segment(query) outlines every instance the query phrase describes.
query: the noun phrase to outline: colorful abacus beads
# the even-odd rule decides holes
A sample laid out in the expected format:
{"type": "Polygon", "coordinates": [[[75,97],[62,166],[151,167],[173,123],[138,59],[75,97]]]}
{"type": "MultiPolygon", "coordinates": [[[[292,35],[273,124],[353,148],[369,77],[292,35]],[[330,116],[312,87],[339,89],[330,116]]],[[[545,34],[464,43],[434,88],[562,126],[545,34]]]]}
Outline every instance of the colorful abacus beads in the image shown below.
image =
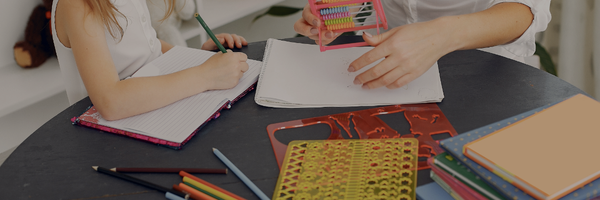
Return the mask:
{"type": "Polygon", "coordinates": [[[349,7],[347,6],[342,6],[340,7],[334,7],[323,9],[320,10],[320,14],[323,15],[332,14],[336,13],[349,12],[349,7]]]}
{"type": "Polygon", "coordinates": [[[348,0],[323,0],[320,2],[325,3],[338,3],[336,2],[350,1],[348,0]]]}
{"type": "Polygon", "coordinates": [[[327,30],[338,30],[347,28],[351,28],[355,27],[355,25],[351,16],[351,14],[348,6],[342,6],[340,7],[333,7],[320,10],[321,16],[322,14],[322,19],[325,20],[325,25],[327,30]]]}
{"type": "Polygon", "coordinates": [[[323,20],[327,20],[334,19],[338,18],[349,17],[351,16],[350,12],[344,12],[340,13],[337,13],[322,15],[323,20]]]}
{"type": "Polygon", "coordinates": [[[355,24],[350,16],[345,18],[337,18],[339,19],[326,20],[325,23],[327,30],[336,30],[355,27],[355,24]]]}

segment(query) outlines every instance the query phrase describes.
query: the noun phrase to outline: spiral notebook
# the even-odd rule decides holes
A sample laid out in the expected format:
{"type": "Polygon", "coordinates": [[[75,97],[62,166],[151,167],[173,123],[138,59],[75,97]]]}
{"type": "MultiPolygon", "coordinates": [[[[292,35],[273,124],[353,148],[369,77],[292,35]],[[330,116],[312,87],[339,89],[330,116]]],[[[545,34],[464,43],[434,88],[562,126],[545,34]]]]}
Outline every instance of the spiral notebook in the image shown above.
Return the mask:
{"type": "Polygon", "coordinates": [[[374,47],[358,47],[332,50],[321,52],[318,45],[303,44],[272,39],[268,39],[264,55],[263,64],[258,83],[255,99],[256,103],[263,106],[289,108],[312,107],[333,107],[366,106],[424,103],[441,102],[444,97],[437,62],[422,75],[403,87],[391,90],[384,87],[370,90],[362,89],[360,85],[354,85],[352,80],[359,74],[379,63],[382,59],[355,72],[348,72],[347,69],[352,62],[374,47]]]}
{"type": "MultiPolygon", "coordinates": [[[[93,106],[81,115],[73,119],[74,123],[84,126],[96,128],[104,131],[127,136],[177,149],[181,148],[197,131],[203,125],[209,121],[218,117],[221,110],[227,108],[253,88],[258,78],[262,62],[248,59],[249,69],[240,80],[237,86],[231,89],[207,91],[181,100],[153,111],[119,120],[109,121],[103,119],[93,106]]],[[[216,53],[212,52],[184,47],[176,46],[166,53],[137,71],[132,77],[151,76],[168,74],[199,65],[216,53]]]]}

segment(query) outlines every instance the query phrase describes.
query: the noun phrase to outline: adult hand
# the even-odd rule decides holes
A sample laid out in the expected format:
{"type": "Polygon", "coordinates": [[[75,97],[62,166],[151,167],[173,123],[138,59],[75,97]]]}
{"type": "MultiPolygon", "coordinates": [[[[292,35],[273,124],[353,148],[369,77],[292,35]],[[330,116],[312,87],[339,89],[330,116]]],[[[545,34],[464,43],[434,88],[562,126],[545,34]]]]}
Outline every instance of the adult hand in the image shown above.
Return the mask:
{"type": "MultiPolygon", "coordinates": [[[[294,25],[294,30],[298,33],[307,37],[314,40],[318,44],[319,37],[319,33],[318,29],[320,24],[322,23],[320,19],[311,12],[310,5],[307,3],[302,12],[302,18],[298,19],[294,25]]],[[[322,45],[328,44],[337,38],[341,34],[328,30],[321,30],[321,39],[322,45]]]]}
{"type": "MultiPolygon", "coordinates": [[[[248,45],[248,43],[244,37],[235,34],[223,33],[219,33],[221,34],[216,34],[215,36],[224,47],[231,49],[235,48],[233,47],[242,48],[243,45],[244,46],[248,45]]],[[[217,46],[212,39],[209,39],[202,45],[201,49],[206,50],[215,50],[219,48],[217,46]]]]}
{"type": "Polygon", "coordinates": [[[209,90],[210,89],[227,89],[235,87],[238,84],[239,80],[243,75],[243,73],[247,71],[249,67],[246,62],[247,58],[246,54],[237,52],[233,52],[227,49],[228,53],[223,53],[219,52],[212,56],[205,62],[197,67],[201,68],[202,71],[200,75],[207,80],[209,90]]]}
{"type": "Polygon", "coordinates": [[[351,72],[357,71],[366,66],[384,57],[385,59],[370,69],[356,76],[353,84],[361,84],[364,89],[372,89],[385,86],[390,89],[402,87],[423,74],[442,56],[454,50],[449,41],[446,34],[440,26],[434,22],[421,22],[397,27],[389,31],[379,35],[373,36],[365,32],[363,35],[364,40],[370,45],[375,47],[351,63],[348,69],[351,72]]]}

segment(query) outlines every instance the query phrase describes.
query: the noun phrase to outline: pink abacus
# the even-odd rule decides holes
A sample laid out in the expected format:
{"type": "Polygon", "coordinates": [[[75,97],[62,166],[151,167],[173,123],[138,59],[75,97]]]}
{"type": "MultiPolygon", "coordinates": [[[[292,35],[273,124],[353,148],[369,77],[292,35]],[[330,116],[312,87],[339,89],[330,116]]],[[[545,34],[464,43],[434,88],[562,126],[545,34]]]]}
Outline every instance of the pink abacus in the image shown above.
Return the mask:
{"type": "Polygon", "coordinates": [[[335,33],[339,33],[362,30],[376,28],[378,33],[380,27],[388,29],[387,21],[380,0],[309,0],[311,12],[321,20],[320,27],[318,28],[319,36],[319,41],[320,51],[351,47],[364,46],[369,45],[365,42],[361,42],[333,45],[329,45],[327,46],[322,44],[321,31],[330,30],[335,33]],[[359,22],[358,20],[365,17],[355,17],[356,14],[367,12],[371,12],[375,17],[375,21],[369,21],[359,22]],[[361,8],[367,6],[372,6],[372,10],[364,11],[360,9],[357,11],[353,11],[353,8],[361,8]]]}

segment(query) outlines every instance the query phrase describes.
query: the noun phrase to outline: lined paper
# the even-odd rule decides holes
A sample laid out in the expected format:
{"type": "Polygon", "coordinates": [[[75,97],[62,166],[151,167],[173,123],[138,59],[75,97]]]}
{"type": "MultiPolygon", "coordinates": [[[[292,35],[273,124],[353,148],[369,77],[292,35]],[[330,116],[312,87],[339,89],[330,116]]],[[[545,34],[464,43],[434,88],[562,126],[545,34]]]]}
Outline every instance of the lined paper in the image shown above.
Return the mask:
{"type": "Polygon", "coordinates": [[[384,59],[382,59],[356,72],[348,72],[347,69],[351,62],[374,47],[358,47],[332,50],[320,52],[318,45],[302,44],[272,39],[268,39],[262,70],[259,79],[255,100],[260,105],[271,107],[283,107],[287,108],[302,107],[331,107],[364,106],[440,102],[444,98],[437,63],[421,76],[403,87],[396,89],[388,89],[384,87],[370,90],[362,89],[360,85],[353,85],[354,78],[359,74],[369,69],[384,59]]]}
{"type": "MultiPolygon", "coordinates": [[[[181,100],[156,110],[142,114],[119,120],[109,121],[100,118],[98,124],[141,134],[173,142],[181,143],[182,142],[229,100],[233,100],[246,90],[257,81],[262,62],[248,59],[249,70],[244,73],[237,86],[231,89],[207,91],[181,100]]],[[[184,47],[176,46],[174,48],[142,68],[132,77],[163,75],[172,73],[199,65],[216,53],[212,52],[184,47]]]]}

